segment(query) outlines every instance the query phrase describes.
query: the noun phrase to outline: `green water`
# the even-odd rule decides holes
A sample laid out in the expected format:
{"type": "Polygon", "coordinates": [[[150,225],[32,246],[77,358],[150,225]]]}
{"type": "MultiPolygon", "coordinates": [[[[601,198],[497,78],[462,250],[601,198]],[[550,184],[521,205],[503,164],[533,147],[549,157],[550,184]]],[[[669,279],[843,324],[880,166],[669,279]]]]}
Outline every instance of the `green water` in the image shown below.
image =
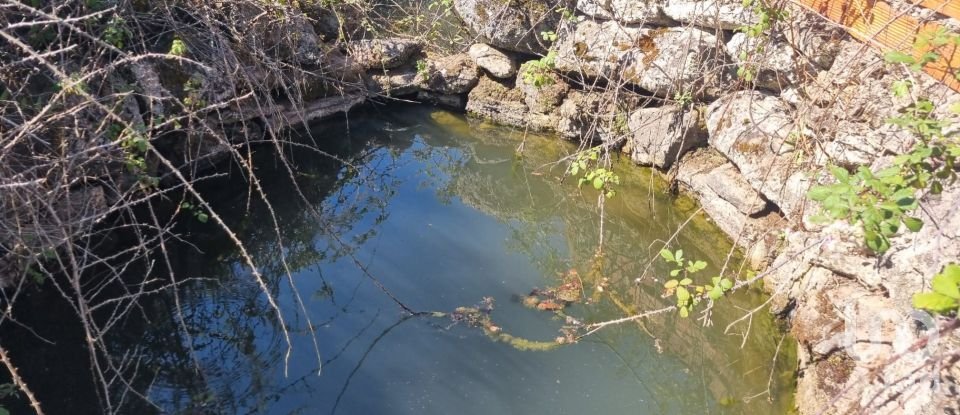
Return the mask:
{"type": "MultiPolygon", "coordinates": [[[[782,335],[765,311],[724,334],[726,325],[763,301],[759,292],[739,292],[715,307],[710,328],[671,313],[645,321],[608,327],[574,344],[547,351],[522,351],[490,339],[481,329],[443,317],[408,317],[374,280],[412,310],[448,312],[494,298],[493,321],[511,335],[552,343],[565,321],[553,313],[524,307],[520,298],[535,289],[556,286],[571,268],[578,271],[590,301],[566,308],[565,314],[587,323],[622,317],[629,311],[653,310],[670,304],[660,288],[668,267],[659,259],[643,274],[663,242],[698,209],[690,199],[668,197],[660,179],[625,162],[614,165],[622,183],[604,208],[602,273],[589,273],[601,235],[597,193],[562,178],[564,165],[554,163],[576,149],[558,140],[469,120],[462,116],[423,107],[393,107],[351,115],[349,120],[315,124],[308,137],[353,166],[348,168],[326,156],[297,147],[288,150],[288,160],[296,166],[295,185],[269,149],[260,149],[258,168],[278,223],[274,224],[265,205],[247,197],[249,185],[235,167],[233,177],[201,187],[247,245],[285,315],[293,346],[290,359],[280,326],[236,250],[211,224],[185,223],[190,245],[172,246],[173,270],[179,278],[205,278],[182,288],[178,299],[186,331],[172,315],[177,306],[169,294],[145,304],[142,321],[130,323],[114,341],[118,350],[137,350],[143,363],[137,388],[168,413],[361,414],[784,414],[790,406],[795,355],[788,338],[773,359],[782,335]],[[594,295],[602,279],[604,291],[594,295]]],[[[704,216],[692,218],[672,246],[710,264],[699,278],[706,280],[727,263],[730,244],[704,216]]]]}

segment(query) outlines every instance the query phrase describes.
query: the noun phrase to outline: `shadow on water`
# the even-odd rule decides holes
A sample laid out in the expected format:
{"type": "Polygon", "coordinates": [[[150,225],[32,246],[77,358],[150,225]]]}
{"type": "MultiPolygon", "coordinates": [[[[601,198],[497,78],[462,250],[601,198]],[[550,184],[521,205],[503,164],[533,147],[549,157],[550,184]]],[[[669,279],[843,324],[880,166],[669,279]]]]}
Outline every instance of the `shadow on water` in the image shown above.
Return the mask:
{"type": "MultiPolygon", "coordinates": [[[[357,260],[395,296],[415,310],[447,312],[491,297],[496,300],[493,318],[510,334],[551,342],[564,321],[556,315],[525,308],[517,299],[535,288],[558,284],[559,275],[578,270],[590,301],[564,311],[588,323],[667,305],[656,278],[668,270],[657,261],[645,277],[642,271],[666,239],[697,210],[690,199],[666,197],[663,183],[649,171],[622,164],[615,166],[624,184],[605,209],[603,273],[589,272],[600,235],[595,193],[562,180],[563,167],[554,162],[574,150],[564,143],[422,107],[392,107],[387,111],[350,114],[351,122],[331,121],[312,126],[311,134],[326,151],[350,162],[347,166],[324,155],[291,146],[285,153],[296,171],[293,181],[272,150],[258,147],[255,166],[274,212],[250,193],[244,172],[235,166],[230,177],[203,183],[202,191],[247,246],[278,299],[295,345],[288,363],[280,325],[231,242],[213,226],[182,216],[177,229],[185,239],[169,245],[170,271],[159,260],[149,272],[191,281],[178,290],[148,297],[107,339],[112,360],[134,359],[133,387],[157,405],[130,394],[125,412],[191,414],[458,413],[785,413],[791,404],[793,353],[788,340],[773,362],[781,335],[765,312],[752,318],[748,340],[722,333],[724,326],[764,300],[758,292],[738,293],[715,309],[712,328],[670,314],[637,324],[612,327],[573,345],[545,352],[525,352],[488,340],[481,331],[445,319],[405,315],[356,264],[357,260]],[[310,328],[314,328],[321,353],[315,353],[310,328]],[[523,142],[523,158],[514,154],[523,142]],[[602,282],[603,294],[592,292],[602,282]],[[297,293],[286,278],[288,269],[297,293]]],[[[72,312],[57,293],[39,289],[22,301],[21,321],[38,335],[19,327],[3,327],[3,337],[19,339],[10,349],[49,413],[100,413],[80,329],[70,324],[72,312]]],[[[695,216],[677,239],[689,258],[705,259],[715,274],[726,261],[731,245],[705,217],[695,216]]]]}

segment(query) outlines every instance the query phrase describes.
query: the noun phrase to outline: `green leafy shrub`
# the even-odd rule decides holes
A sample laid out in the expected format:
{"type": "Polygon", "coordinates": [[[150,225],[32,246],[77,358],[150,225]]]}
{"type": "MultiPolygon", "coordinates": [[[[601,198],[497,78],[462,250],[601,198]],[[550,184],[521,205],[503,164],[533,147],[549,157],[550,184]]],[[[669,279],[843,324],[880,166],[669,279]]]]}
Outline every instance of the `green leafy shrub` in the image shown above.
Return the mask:
{"type": "Polygon", "coordinates": [[[574,160],[570,165],[567,172],[572,176],[582,175],[578,180],[578,187],[588,183],[595,189],[602,192],[608,198],[613,197],[616,193],[612,186],[620,184],[619,176],[611,170],[597,165],[600,158],[600,147],[595,147],[577,154],[574,160]]]}
{"type": "Polygon", "coordinates": [[[672,252],[668,249],[661,249],[660,256],[674,267],[669,274],[671,278],[663,284],[667,294],[676,296],[678,310],[681,317],[686,318],[701,301],[706,298],[713,300],[719,299],[734,286],[733,281],[727,278],[719,276],[713,277],[710,284],[694,285],[693,275],[701,271],[707,267],[707,262],[699,260],[695,261],[685,260],[682,249],[672,252]]]}
{"type": "Polygon", "coordinates": [[[522,75],[524,82],[535,87],[540,88],[552,84],[554,81],[550,75],[554,69],[557,53],[551,50],[541,59],[528,62],[522,75]]]}
{"type": "Polygon", "coordinates": [[[125,19],[119,16],[114,16],[107,24],[103,33],[103,40],[109,44],[119,49],[123,49],[127,38],[129,37],[129,33],[126,27],[126,23],[125,19]]]}
{"type": "MultiPolygon", "coordinates": [[[[872,250],[879,253],[887,251],[890,246],[889,238],[898,233],[902,222],[910,231],[919,231],[923,224],[920,219],[906,214],[917,208],[918,203],[914,195],[914,188],[907,186],[900,166],[894,166],[875,173],[865,166],[860,166],[853,175],[841,167],[829,166],[829,170],[837,183],[813,187],[808,194],[809,198],[820,203],[825,213],[832,219],[845,219],[852,223],[861,223],[864,231],[865,243],[872,250]]],[[[815,218],[822,221],[820,217],[815,218]]]]}

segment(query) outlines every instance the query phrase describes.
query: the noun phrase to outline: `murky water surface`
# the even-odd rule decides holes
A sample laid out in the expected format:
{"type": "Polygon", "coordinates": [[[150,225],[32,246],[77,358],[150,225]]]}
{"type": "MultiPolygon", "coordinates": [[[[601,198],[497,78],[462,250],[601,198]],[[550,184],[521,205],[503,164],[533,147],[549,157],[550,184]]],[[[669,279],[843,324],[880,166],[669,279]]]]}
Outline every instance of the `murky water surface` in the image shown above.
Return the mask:
{"type": "MultiPolygon", "coordinates": [[[[672,314],[606,328],[574,344],[547,351],[524,351],[491,339],[480,329],[447,317],[407,317],[383,289],[413,310],[446,312],[494,299],[490,317],[506,334],[552,343],[566,321],[554,313],[524,307],[522,298],[534,289],[556,286],[575,269],[590,300],[566,308],[563,313],[584,322],[596,322],[671,304],[660,295],[668,266],[655,256],[661,245],[698,209],[690,199],[666,197],[663,181],[625,162],[614,165],[622,183],[604,208],[602,271],[590,271],[602,232],[596,192],[561,179],[565,164],[555,162],[576,149],[557,140],[465,119],[459,115],[421,107],[401,107],[350,115],[350,120],[316,124],[310,135],[331,153],[349,162],[350,168],[321,154],[295,147],[288,158],[297,168],[293,187],[288,170],[273,161],[258,165],[277,223],[264,204],[248,198],[243,177],[208,184],[204,190],[226,215],[258,264],[284,312],[293,347],[289,357],[281,327],[237,251],[209,224],[189,224],[192,245],[173,246],[174,269],[179,278],[205,278],[180,290],[178,301],[187,330],[179,329],[170,311],[178,308],[172,295],[156,299],[145,307],[143,321],[124,328],[129,337],[117,340],[118,350],[138,344],[146,380],[138,385],[169,413],[360,414],[764,414],[785,413],[790,404],[794,355],[790,338],[778,350],[781,334],[765,311],[723,333],[727,325],[764,301],[758,292],[738,293],[713,309],[711,327],[672,314]]],[[[697,277],[705,282],[725,264],[737,266],[728,241],[703,216],[695,216],[680,233],[673,247],[683,249],[687,258],[706,260],[710,266],[697,277]]]]}

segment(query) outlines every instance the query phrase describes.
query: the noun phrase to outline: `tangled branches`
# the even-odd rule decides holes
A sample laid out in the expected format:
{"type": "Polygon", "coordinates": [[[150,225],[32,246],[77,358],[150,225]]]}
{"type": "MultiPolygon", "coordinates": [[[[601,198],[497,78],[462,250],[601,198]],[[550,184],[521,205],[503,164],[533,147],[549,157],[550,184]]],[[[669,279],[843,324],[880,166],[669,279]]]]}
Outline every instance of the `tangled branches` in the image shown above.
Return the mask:
{"type": "MultiPolygon", "coordinates": [[[[103,411],[116,414],[137,393],[127,381],[137,369],[136,359],[115,360],[107,355],[104,336],[138,306],[138,299],[186,283],[171,272],[165,279],[155,275],[171,268],[166,242],[176,237],[172,227],[180,217],[212,222],[225,232],[237,247],[282,327],[285,319],[273,297],[276,289],[266,282],[241,240],[195,188],[197,182],[216,176],[209,167],[229,159],[246,178],[252,193],[272,210],[250,161],[254,142],[282,148],[285,128],[352,107],[364,99],[339,48],[322,44],[323,18],[335,15],[328,10],[261,1],[55,1],[27,2],[4,0],[0,4],[0,258],[0,286],[4,286],[0,324],[17,324],[17,301],[32,284],[45,284],[66,299],[82,326],[103,411]],[[136,243],[113,247],[106,236],[116,232],[133,235],[136,243]],[[132,281],[124,272],[137,264],[146,264],[142,279],[132,281]]],[[[42,405],[28,394],[38,414],[42,405]]],[[[276,217],[272,226],[280,240],[276,217]]],[[[14,364],[3,358],[12,373],[14,364]]]]}

